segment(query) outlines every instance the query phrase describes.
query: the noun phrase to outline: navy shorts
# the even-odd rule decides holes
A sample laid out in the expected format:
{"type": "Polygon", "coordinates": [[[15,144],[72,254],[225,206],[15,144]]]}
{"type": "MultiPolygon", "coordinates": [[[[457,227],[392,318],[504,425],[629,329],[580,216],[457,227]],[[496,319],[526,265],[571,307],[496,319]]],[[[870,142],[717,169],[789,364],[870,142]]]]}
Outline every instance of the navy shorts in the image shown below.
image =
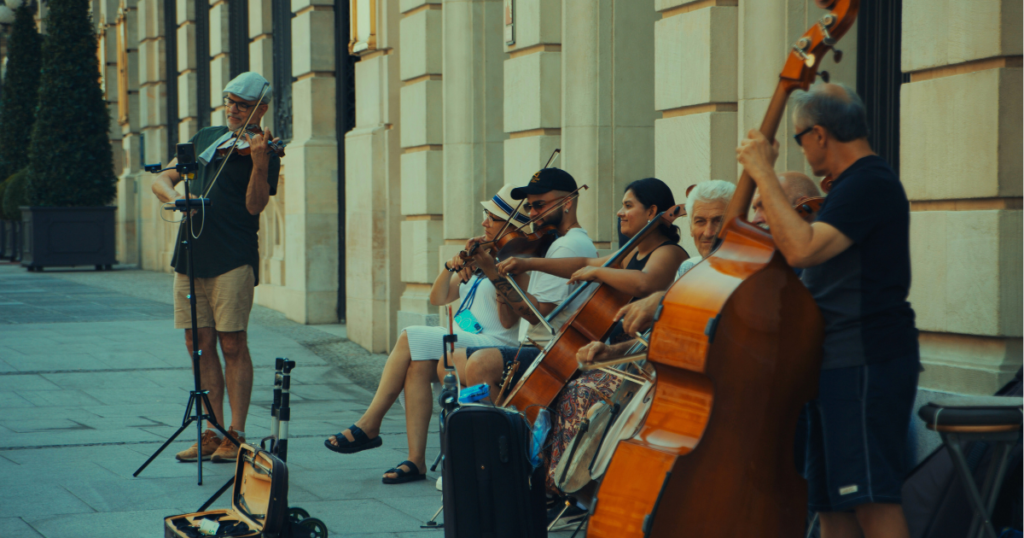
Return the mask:
{"type": "Polygon", "coordinates": [[[821,372],[818,398],[807,405],[807,433],[805,475],[808,481],[809,509],[816,512],[848,511],[859,505],[869,503],[901,503],[901,485],[910,467],[906,455],[909,426],[915,398],[920,364],[916,356],[863,366],[825,370],[821,372]]]}
{"type": "Polygon", "coordinates": [[[529,366],[536,358],[540,354],[541,350],[533,346],[525,345],[521,347],[502,346],[494,348],[482,347],[467,347],[466,352],[467,358],[471,357],[476,351],[487,349],[497,349],[501,354],[504,367],[514,361],[521,362],[508,387],[513,387],[521,378],[523,374],[529,366]]]}

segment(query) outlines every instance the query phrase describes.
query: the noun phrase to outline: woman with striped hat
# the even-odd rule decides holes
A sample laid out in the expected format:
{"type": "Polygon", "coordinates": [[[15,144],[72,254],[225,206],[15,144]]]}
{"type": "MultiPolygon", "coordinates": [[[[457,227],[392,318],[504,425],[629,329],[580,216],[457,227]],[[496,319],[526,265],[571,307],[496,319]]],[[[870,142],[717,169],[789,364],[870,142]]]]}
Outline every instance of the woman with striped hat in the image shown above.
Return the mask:
{"type": "MultiPolygon", "coordinates": [[[[433,408],[432,383],[436,378],[437,364],[443,353],[443,336],[449,333],[447,328],[435,326],[413,326],[404,329],[386,362],[380,383],[368,410],[349,428],[325,440],[325,446],[335,452],[349,454],[381,446],[380,427],[384,416],[404,389],[409,451],[409,459],[384,472],[383,483],[392,484],[424,480],[426,468],[425,453],[428,428],[433,408]]],[[[456,256],[447,262],[433,283],[430,293],[431,305],[440,306],[459,301],[454,317],[453,329],[458,336],[455,348],[503,346],[514,345],[518,337],[519,317],[499,316],[496,287],[472,264],[456,256]]],[[[490,242],[511,225],[520,226],[529,221],[526,216],[515,211],[515,204],[510,195],[513,186],[505,186],[492,199],[483,201],[483,239],[490,242]]],[[[524,274],[516,279],[523,288],[527,286],[528,276],[524,274]]]]}

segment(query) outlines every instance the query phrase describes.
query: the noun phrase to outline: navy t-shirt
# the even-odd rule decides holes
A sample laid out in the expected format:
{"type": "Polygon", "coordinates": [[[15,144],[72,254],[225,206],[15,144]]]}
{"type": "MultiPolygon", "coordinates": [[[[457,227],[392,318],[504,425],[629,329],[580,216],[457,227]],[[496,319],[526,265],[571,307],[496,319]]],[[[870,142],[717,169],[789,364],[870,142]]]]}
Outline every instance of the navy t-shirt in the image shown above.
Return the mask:
{"type": "Polygon", "coordinates": [[[835,180],[816,220],[833,226],[854,242],[848,249],[820,265],[806,268],[801,277],[819,305],[826,324],[823,370],[883,362],[899,358],[920,360],[913,310],[907,300],[911,279],[909,244],[909,203],[904,190],[895,173],[882,158],[873,155],[859,159],[835,180]]]}
{"type": "MultiPolygon", "coordinates": [[[[193,217],[193,231],[198,237],[193,243],[195,278],[212,278],[244,265],[252,266],[256,286],[259,281],[259,267],[258,236],[260,216],[250,214],[246,208],[245,201],[253,167],[252,157],[232,154],[216,182],[209,188],[223,162],[223,158],[219,157],[207,165],[200,165],[190,189],[192,194],[198,195],[209,190],[211,205],[205,212],[201,208],[193,217]]],[[[195,145],[197,155],[229,130],[223,126],[202,128],[190,141],[195,145]]],[[[180,227],[174,256],[171,263],[177,273],[187,274],[187,257],[183,234],[188,233],[184,221],[180,227]]],[[[267,176],[270,195],[275,195],[279,178],[280,158],[272,154],[269,160],[267,176]]]]}

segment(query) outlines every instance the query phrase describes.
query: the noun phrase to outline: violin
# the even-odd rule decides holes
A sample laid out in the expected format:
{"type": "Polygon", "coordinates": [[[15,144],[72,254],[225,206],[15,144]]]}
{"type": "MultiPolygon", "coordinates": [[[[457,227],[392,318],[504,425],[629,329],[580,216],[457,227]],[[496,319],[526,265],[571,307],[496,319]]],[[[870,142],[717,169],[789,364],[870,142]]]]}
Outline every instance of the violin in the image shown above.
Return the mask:
{"type": "MultiPolygon", "coordinates": [[[[681,533],[708,538],[802,536],[806,525],[807,485],[794,466],[794,439],[799,411],[817,393],[825,326],[817,303],[778,250],[768,232],[745,221],[756,185],[745,170],[727,209],[717,248],[678,280],[665,295],[655,317],[646,359],[656,371],[657,386],[647,417],[635,436],[619,442],[605,475],[588,526],[587,537],[675,537],[681,533]]],[[[822,58],[852,26],[861,0],[817,0],[818,5],[829,10],[791,49],[759,131],[772,141],[782,120],[791,91],[810,88],[822,58]]]]}
{"type": "MultiPolygon", "coordinates": [[[[250,156],[251,148],[242,133],[248,133],[251,137],[257,135],[263,135],[264,131],[257,125],[251,124],[244,129],[237,131],[234,136],[226,140],[218,147],[217,152],[218,156],[223,157],[227,155],[233,150],[235,154],[243,156],[250,156]]],[[[268,147],[274,155],[280,158],[285,156],[285,144],[279,140],[269,140],[268,147]]]]}

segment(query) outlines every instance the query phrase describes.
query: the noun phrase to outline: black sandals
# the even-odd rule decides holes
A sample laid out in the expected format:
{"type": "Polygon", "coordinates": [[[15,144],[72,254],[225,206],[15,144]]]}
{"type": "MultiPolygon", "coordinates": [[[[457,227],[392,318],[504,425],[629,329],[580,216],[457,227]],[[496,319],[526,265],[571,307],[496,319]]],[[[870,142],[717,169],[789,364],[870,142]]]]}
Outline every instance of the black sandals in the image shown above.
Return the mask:
{"type": "Polygon", "coordinates": [[[398,484],[426,479],[426,474],[420,474],[418,467],[410,461],[403,461],[394,468],[388,470],[384,473],[394,473],[398,476],[394,478],[383,477],[381,481],[385,484],[398,484]],[[404,466],[409,467],[409,471],[405,471],[399,467],[404,466]]]}
{"type": "Polygon", "coordinates": [[[324,444],[329,449],[335,452],[346,454],[354,453],[382,446],[382,440],[379,435],[372,439],[368,438],[364,431],[355,425],[353,425],[348,428],[352,434],[354,441],[350,441],[340,432],[334,435],[337,445],[333,444],[330,439],[325,440],[324,444]]]}

